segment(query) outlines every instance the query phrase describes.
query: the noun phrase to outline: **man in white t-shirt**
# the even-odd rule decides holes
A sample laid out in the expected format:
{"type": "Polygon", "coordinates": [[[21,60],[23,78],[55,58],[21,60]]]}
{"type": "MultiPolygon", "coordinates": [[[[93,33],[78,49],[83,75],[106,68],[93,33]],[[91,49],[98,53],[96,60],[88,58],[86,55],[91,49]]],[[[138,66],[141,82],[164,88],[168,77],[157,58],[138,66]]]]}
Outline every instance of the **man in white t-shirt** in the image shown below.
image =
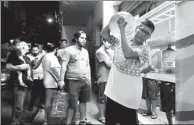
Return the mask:
{"type": "Polygon", "coordinates": [[[143,21],[138,27],[137,25],[135,36],[131,41],[126,39],[125,31],[125,27],[127,23],[123,17],[118,20],[118,24],[120,31],[121,37],[121,41],[117,40],[115,37],[110,35],[110,30],[108,25],[102,30],[101,35],[104,39],[111,43],[114,49],[113,63],[111,67],[107,84],[105,91],[105,95],[108,96],[106,107],[106,125],[114,125],[118,124],[123,125],[129,124],[133,125],[138,124],[138,122],[136,110],[139,108],[142,97],[142,78],[140,75],[143,69],[149,65],[148,58],[149,60],[149,48],[143,44],[151,35],[155,28],[153,23],[148,20],[143,21]]]}
{"type": "MultiPolygon", "coordinates": [[[[58,81],[60,74],[60,69],[61,67],[57,58],[55,55],[56,49],[55,45],[52,43],[47,43],[47,44],[46,48],[47,52],[43,58],[42,60],[42,64],[44,77],[43,82],[45,89],[45,109],[47,110],[50,105],[51,107],[52,103],[52,97],[54,93],[55,93],[65,85],[58,83],[58,81]]],[[[47,120],[46,118],[45,120],[47,120]]]]}

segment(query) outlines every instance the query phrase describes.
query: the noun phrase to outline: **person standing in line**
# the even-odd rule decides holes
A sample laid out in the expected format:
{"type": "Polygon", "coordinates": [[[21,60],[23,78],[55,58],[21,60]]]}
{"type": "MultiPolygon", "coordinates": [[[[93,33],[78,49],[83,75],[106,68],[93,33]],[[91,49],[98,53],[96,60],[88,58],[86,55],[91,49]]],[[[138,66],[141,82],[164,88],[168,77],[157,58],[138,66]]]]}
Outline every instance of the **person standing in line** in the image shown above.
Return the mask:
{"type": "Polygon", "coordinates": [[[148,20],[143,21],[140,25],[136,27],[134,38],[131,40],[126,39],[125,31],[125,27],[127,23],[123,17],[120,17],[117,23],[119,27],[121,36],[121,42],[116,38],[110,34],[110,30],[108,25],[102,30],[101,35],[105,40],[112,44],[114,51],[113,63],[111,67],[107,84],[105,91],[105,95],[108,96],[106,106],[106,111],[105,115],[106,121],[105,125],[114,125],[118,124],[122,125],[131,124],[135,125],[138,124],[137,112],[135,111],[139,108],[142,97],[143,84],[142,83],[142,77],[140,76],[141,72],[145,72],[149,70],[145,70],[149,65],[149,47],[143,44],[151,35],[155,28],[153,23],[148,20]]]}
{"type": "MultiPolygon", "coordinates": [[[[63,85],[64,84],[60,84],[57,80],[59,79],[60,73],[60,69],[61,67],[57,58],[55,55],[56,49],[54,43],[47,43],[47,44],[46,48],[47,52],[43,58],[42,60],[43,74],[44,75],[43,82],[45,89],[45,107],[46,117],[48,114],[47,115],[47,110],[52,104],[52,98],[53,94],[57,92],[60,89],[58,88],[62,89],[63,85]]],[[[45,119],[46,121],[44,122],[47,122],[47,118],[45,119]]]]}
{"type": "Polygon", "coordinates": [[[29,111],[33,111],[33,110],[36,106],[36,109],[43,108],[44,101],[45,95],[44,97],[45,93],[45,89],[43,83],[43,77],[44,79],[42,64],[42,59],[44,55],[40,54],[39,48],[38,44],[33,44],[35,45],[32,45],[31,49],[31,53],[26,56],[30,59],[32,68],[33,78],[34,84],[31,91],[31,101],[30,105],[28,109],[29,111]]]}
{"type": "Polygon", "coordinates": [[[65,39],[61,39],[63,40],[60,40],[59,44],[59,48],[57,50],[56,55],[61,65],[61,59],[65,49],[67,46],[67,40],[65,39]]]}
{"type": "Polygon", "coordinates": [[[44,45],[40,43],[38,45],[40,52],[39,50],[39,54],[45,55],[46,53],[46,51],[44,49],[44,45]]]}
{"type": "Polygon", "coordinates": [[[71,41],[75,43],[74,44],[66,48],[62,57],[62,61],[60,78],[59,82],[60,84],[64,84],[66,85],[71,96],[70,95],[70,100],[67,118],[66,125],[72,124],[71,123],[79,101],[80,121],[79,125],[87,125],[88,123],[87,119],[86,118],[86,103],[90,101],[91,85],[91,74],[90,69],[89,56],[88,52],[84,47],[86,43],[86,33],[82,31],[78,31],[78,32],[74,34],[74,39],[71,41]],[[63,80],[67,79],[66,80],[66,81],[63,80]]]}
{"type": "Polygon", "coordinates": [[[147,112],[142,113],[143,116],[151,116],[152,119],[156,119],[157,117],[156,109],[158,96],[159,88],[158,82],[156,80],[145,78],[143,78],[143,91],[142,98],[145,99],[147,108],[147,112]]]}
{"type": "MultiPolygon", "coordinates": [[[[10,70],[10,82],[12,86],[13,94],[13,103],[11,123],[9,124],[13,125],[17,125],[27,123],[26,119],[24,119],[24,108],[24,103],[29,87],[24,87],[20,86],[19,80],[18,77],[17,71],[23,72],[22,75],[22,79],[25,84],[28,85],[27,83],[30,82],[26,79],[27,77],[27,69],[28,71],[30,67],[29,64],[30,62],[26,56],[23,57],[26,63],[26,64],[17,65],[20,64],[20,61],[16,53],[16,49],[13,48],[16,48],[12,46],[14,46],[12,43],[11,48],[11,53],[9,54],[6,66],[6,69],[10,70]]],[[[21,40],[17,38],[12,42],[17,43],[21,42],[21,40]]],[[[28,48],[26,47],[25,47],[26,49],[28,48]]],[[[27,53],[27,50],[26,51],[27,53]]]]}
{"type": "Polygon", "coordinates": [[[96,56],[98,60],[97,78],[98,90],[98,102],[99,116],[98,120],[103,123],[105,123],[105,111],[106,95],[105,97],[104,92],[106,85],[110,69],[112,64],[111,55],[108,51],[109,48],[110,50],[111,44],[108,42],[103,40],[103,44],[96,52],[96,56]]]}

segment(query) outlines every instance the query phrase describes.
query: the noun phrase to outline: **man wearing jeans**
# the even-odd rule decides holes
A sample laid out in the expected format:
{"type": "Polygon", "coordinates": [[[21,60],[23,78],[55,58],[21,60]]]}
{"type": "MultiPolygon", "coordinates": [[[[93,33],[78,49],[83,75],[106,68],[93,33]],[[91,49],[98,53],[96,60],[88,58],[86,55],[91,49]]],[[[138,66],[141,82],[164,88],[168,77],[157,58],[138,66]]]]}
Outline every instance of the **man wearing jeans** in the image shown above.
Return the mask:
{"type": "MultiPolygon", "coordinates": [[[[17,58],[16,51],[12,50],[11,49],[11,53],[8,57],[7,64],[6,63],[6,68],[11,71],[10,74],[10,81],[12,85],[13,91],[13,102],[12,117],[11,124],[14,125],[18,125],[22,123],[20,122],[25,122],[22,120],[24,120],[22,116],[23,114],[24,103],[25,99],[28,89],[20,86],[18,78],[17,71],[25,71],[29,68],[29,61],[24,55],[24,58],[27,64],[17,65],[20,60],[17,58]]],[[[27,79],[24,79],[27,77],[27,73],[25,72],[23,74],[23,81],[26,85],[28,83],[27,79]]],[[[19,39],[15,39],[16,42],[16,40],[20,41],[19,39]]]]}
{"type": "Polygon", "coordinates": [[[30,105],[28,109],[29,111],[33,111],[34,109],[34,108],[38,111],[39,108],[43,108],[44,101],[45,95],[44,97],[45,93],[45,88],[43,84],[43,77],[44,79],[42,64],[42,58],[44,55],[39,53],[39,48],[37,44],[34,44],[31,49],[31,53],[26,56],[30,59],[32,67],[33,78],[34,84],[32,88],[31,95],[31,101],[30,105]]]}
{"type": "Polygon", "coordinates": [[[88,52],[87,50],[83,48],[85,46],[86,42],[86,33],[82,31],[80,31],[74,34],[74,39],[71,41],[75,43],[74,44],[66,48],[62,57],[61,70],[60,78],[59,83],[64,84],[64,80],[66,79],[66,85],[70,94],[71,95],[67,119],[67,124],[71,124],[78,102],[79,101],[80,102],[79,106],[80,116],[80,125],[86,125],[88,124],[86,120],[86,103],[90,101],[91,85],[91,78],[89,61],[89,57],[88,52]]]}

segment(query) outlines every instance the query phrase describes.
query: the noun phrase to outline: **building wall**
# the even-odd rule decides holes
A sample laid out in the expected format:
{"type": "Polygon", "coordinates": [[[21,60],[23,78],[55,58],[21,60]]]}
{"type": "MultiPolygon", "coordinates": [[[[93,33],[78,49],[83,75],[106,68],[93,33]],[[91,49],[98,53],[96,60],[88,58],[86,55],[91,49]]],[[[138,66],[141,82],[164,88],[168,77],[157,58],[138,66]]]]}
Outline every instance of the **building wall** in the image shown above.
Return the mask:
{"type": "Polygon", "coordinates": [[[177,5],[176,10],[176,21],[175,25],[176,29],[176,39],[178,40],[190,35],[194,34],[194,23],[193,25],[194,20],[194,16],[192,16],[192,12],[194,12],[194,2],[192,1],[186,1],[188,2],[183,2],[177,5]]]}
{"type": "MultiPolygon", "coordinates": [[[[88,34],[88,30],[86,26],[75,26],[67,25],[63,25],[62,28],[62,32],[61,36],[62,34],[62,39],[67,39],[68,40],[68,44],[70,45],[72,44],[71,40],[75,37],[73,36],[77,31],[81,30],[85,32],[87,33],[85,34],[88,34]]],[[[86,48],[88,48],[87,44],[88,46],[88,44],[87,42],[86,48]]]]}
{"type": "Polygon", "coordinates": [[[113,6],[115,2],[116,1],[103,1],[103,27],[105,27],[109,22],[111,18],[117,11],[113,6]]]}
{"type": "Polygon", "coordinates": [[[194,27],[193,23],[194,21],[194,17],[190,15],[194,12],[194,2],[192,1],[186,1],[177,5],[176,10],[176,24],[175,22],[176,30],[177,48],[176,69],[176,102],[177,111],[176,116],[176,124],[194,124],[194,109],[193,111],[194,104],[194,100],[192,99],[191,98],[193,94],[194,86],[193,82],[194,78],[193,73],[194,75],[194,69],[192,65],[193,65],[194,61],[193,48],[194,50],[194,27]]]}

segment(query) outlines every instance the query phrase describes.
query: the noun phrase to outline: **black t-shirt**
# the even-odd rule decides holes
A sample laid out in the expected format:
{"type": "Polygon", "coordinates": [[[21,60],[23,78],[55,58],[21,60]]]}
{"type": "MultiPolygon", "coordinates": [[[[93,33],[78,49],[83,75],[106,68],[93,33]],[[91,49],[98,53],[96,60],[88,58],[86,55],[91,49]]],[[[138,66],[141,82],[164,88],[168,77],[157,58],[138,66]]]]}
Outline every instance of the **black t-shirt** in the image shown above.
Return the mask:
{"type": "MultiPolygon", "coordinates": [[[[7,63],[11,63],[13,65],[21,65],[22,64],[20,59],[18,57],[18,51],[16,50],[12,50],[14,51],[11,51],[10,55],[8,57],[7,63]]],[[[10,73],[10,77],[11,81],[9,82],[12,82],[14,86],[18,86],[19,85],[18,76],[16,71],[11,71],[10,73]]],[[[22,71],[23,82],[25,83],[26,81],[27,76],[27,72],[26,71],[22,71]]],[[[30,62],[29,58],[28,58],[25,56],[23,57],[26,63],[29,64],[30,64],[30,62]]]]}

